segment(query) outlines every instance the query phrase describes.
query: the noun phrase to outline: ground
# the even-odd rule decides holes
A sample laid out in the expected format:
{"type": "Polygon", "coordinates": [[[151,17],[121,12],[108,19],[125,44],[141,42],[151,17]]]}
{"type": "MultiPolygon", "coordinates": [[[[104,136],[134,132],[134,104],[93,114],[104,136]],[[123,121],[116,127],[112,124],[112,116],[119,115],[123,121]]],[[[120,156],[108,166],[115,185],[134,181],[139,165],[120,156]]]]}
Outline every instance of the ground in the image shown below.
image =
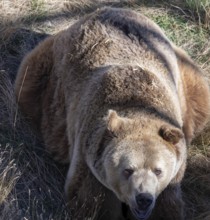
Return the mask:
{"type": "MultiPolygon", "coordinates": [[[[64,201],[64,192],[63,188],[66,168],[54,162],[44,150],[42,145],[42,141],[37,139],[19,112],[14,98],[13,85],[18,66],[23,56],[37,44],[41,40],[49,35],[54,34],[70,25],[83,15],[103,6],[111,6],[127,8],[131,8],[144,14],[152,19],[160,25],[164,30],[167,36],[175,43],[187,51],[203,70],[208,80],[210,76],[210,4],[209,0],[177,0],[173,1],[135,0],[122,1],[116,0],[67,0],[63,1],[53,0],[0,0],[0,36],[0,219],[59,219],[70,219],[69,213],[64,201]]],[[[208,126],[205,131],[199,136],[189,148],[189,154],[187,171],[182,185],[186,207],[187,219],[204,220],[210,219],[210,171],[210,140],[209,135],[210,129],[208,126]]]]}

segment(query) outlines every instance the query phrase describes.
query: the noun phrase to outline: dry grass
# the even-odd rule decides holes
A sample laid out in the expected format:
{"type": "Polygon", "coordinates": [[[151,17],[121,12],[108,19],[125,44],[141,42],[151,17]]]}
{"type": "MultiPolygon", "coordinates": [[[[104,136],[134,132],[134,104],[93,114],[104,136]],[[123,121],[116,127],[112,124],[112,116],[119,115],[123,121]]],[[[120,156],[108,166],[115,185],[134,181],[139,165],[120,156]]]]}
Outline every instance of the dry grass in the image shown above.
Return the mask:
{"type": "Polygon", "coordinates": [[[199,22],[199,24],[204,24],[205,27],[208,28],[210,27],[210,1],[208,0],[185,0],[185,2],[186,6],[191,9],[195,17],[199,22]]]}
{"type": "MultiPolygon", "coordinates": [[[[208,0],[187,0],[183,1],[179,0],[174,1],[134,0],[123,1],[117,0],[67,0],[63,1],[53,0],[0,0],[0,36],[0,219],[6,220],[11,219],[17,220],[22,219],[70,219],[68,211],[65,205],[63,193],[63,188],[66,168],[55,163],[45,152],[41,142],[34,135],[27,124],[18,112],[15,125],[15,116],[18,109],[14,98],[13,83],[17,70],[23,56],[49,34],[53,34],[70,25],[81,16],[94,10],[99,7],[108,5],[113,6],[130,8],[143,13],[155,20],[165,31],[168,36],[177,44],[187,50],[205,71],[207,77],[210,77],[210,46],[209,41],[210,37],[209,24],[209,11],[210,5],[208,0]]],[[[210,125],[200,137],[199,136],[189,150],[188,168],[183,183],[184,199],[185,197],[187,215],[186,219],[205,220],[210,220],[210,140],[209,136],[210,132],[210,125]]]]}
{"type": "Polygon", "coordinates": [[[45,152],[40,140],[37,140],[24,120],[19,114],[15,126],[14,123],[15,115],[17,107],[14,97],[13,85],[6,72],[2,71],[0,73],[0,107],[1,105],[0,112],[1,121],[0,130],[0,181],[0,219],[69,219],[69,215],[65,205],[63,193],[63,187],[65,176],[65,167],[59,167],[45,152]]]}

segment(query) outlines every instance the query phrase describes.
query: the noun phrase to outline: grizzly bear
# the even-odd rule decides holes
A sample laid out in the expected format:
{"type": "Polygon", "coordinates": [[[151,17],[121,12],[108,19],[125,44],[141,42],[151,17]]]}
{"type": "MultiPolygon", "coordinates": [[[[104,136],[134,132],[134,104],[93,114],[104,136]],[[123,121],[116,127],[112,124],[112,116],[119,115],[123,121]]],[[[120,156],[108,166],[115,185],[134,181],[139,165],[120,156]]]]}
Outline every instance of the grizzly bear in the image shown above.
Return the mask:
{"type": "Polygon", "coordinates": [[[135,219],[139,220],[152,219],[180,220],[184,218],[183,205],[180,186],[185,170],[187,153],[187,146],[198,132],[202,130],[207,122],[210,108],[208,85],[201,71],[188,56],[185,52],[173,45],[158,26],[145,16],[127,9],[103,8],[84,17],[69,28],[47,38],[25,57],[19,69],[15,84],[15,92],[20,109],[43,139],[47,149],[55,159],[63,163],[69,163],[69,170],[66,178],[65,191],[69,206],[72,213],[72,219],[97,219],[104,220],[135,219]]]}

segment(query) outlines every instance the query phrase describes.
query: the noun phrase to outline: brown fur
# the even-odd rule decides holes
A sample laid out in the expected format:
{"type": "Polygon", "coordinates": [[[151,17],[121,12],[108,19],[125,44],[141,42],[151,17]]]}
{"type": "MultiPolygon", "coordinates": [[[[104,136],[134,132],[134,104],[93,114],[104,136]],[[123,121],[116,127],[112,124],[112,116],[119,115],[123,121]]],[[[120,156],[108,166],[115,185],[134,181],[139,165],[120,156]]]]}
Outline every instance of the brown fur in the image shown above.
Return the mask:
{"type": "Polygon", "coordinates": [[[184,51],[179,48],[175,47],[174,48],[177,58],[179,67],[182,78],[183,85],[184,89],[184,93],[186,101],[186,109],[184,119],[184,123],[183,130],[185,134],[188,145],[192,140],[198,133],[202,131],[205,125],[209,119],[209,111],[210,107],[209,96],[209,88],[206,77],[204,79],[202,72],[193,62],[187,55],[184,51]]]}
{"type": "MultiPolygon", "coordinates": [[[[15,90],[19,106],[22,111],[29,119],[34,127],[41,132],[47,149],[59,162],[70,163],[66,184],[66,191],[70,205],[76,215],[75,219],[84,219],[96,212],[97,216],[103,215],[105,219],[123,219],[120,212],[121,202],[107,187],[106,172],[103,167],[104,159],[112,149],[109,144],[114,139],[125,139],[137,144],[140,139],[149,144],[151,140],[164,145],[169,149],[179,165],[179,169],[167,188],[160,195],[152,218],[179,219],[183,219],[181,194],[177,192],[185,170],[186,162],[186,147],[185,142],[190,143],[194,136],[203,129],[207,121],[210,108],[208,86],[199,69],[182,50],[172,45],[157,25],[142,15],[127,10],[104,8],[83,18],[68,29],[48,38],[27,55],[20,66],[15,85],[15,90]],[[117,210],[113,215],[109,212],[111,204],[115,204],[117,210]],[[98,210],[101,205],[109,214],[103,214],[98,210]],[[82,212],[78,208],[83,207],[82,212]]],[[[115,185],[116,191],[120,191],[120,186],[115,185]]]]}

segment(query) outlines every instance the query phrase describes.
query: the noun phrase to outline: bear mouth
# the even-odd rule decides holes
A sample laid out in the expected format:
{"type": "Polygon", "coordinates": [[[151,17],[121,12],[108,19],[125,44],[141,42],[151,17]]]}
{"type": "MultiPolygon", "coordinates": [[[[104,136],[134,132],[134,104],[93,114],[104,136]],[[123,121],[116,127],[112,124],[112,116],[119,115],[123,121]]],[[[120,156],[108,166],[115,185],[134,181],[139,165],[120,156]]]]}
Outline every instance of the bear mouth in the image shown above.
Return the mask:
{"type": "Polygon", "coordinates": [[[148,218],[150,215],[152,211],[152,208],[149,209],[145,211],[140,210],[136,208],[132,209],[131,210],[131,211],[134,216],[137,220],[144,220],[148,219],[148,218]]]}

